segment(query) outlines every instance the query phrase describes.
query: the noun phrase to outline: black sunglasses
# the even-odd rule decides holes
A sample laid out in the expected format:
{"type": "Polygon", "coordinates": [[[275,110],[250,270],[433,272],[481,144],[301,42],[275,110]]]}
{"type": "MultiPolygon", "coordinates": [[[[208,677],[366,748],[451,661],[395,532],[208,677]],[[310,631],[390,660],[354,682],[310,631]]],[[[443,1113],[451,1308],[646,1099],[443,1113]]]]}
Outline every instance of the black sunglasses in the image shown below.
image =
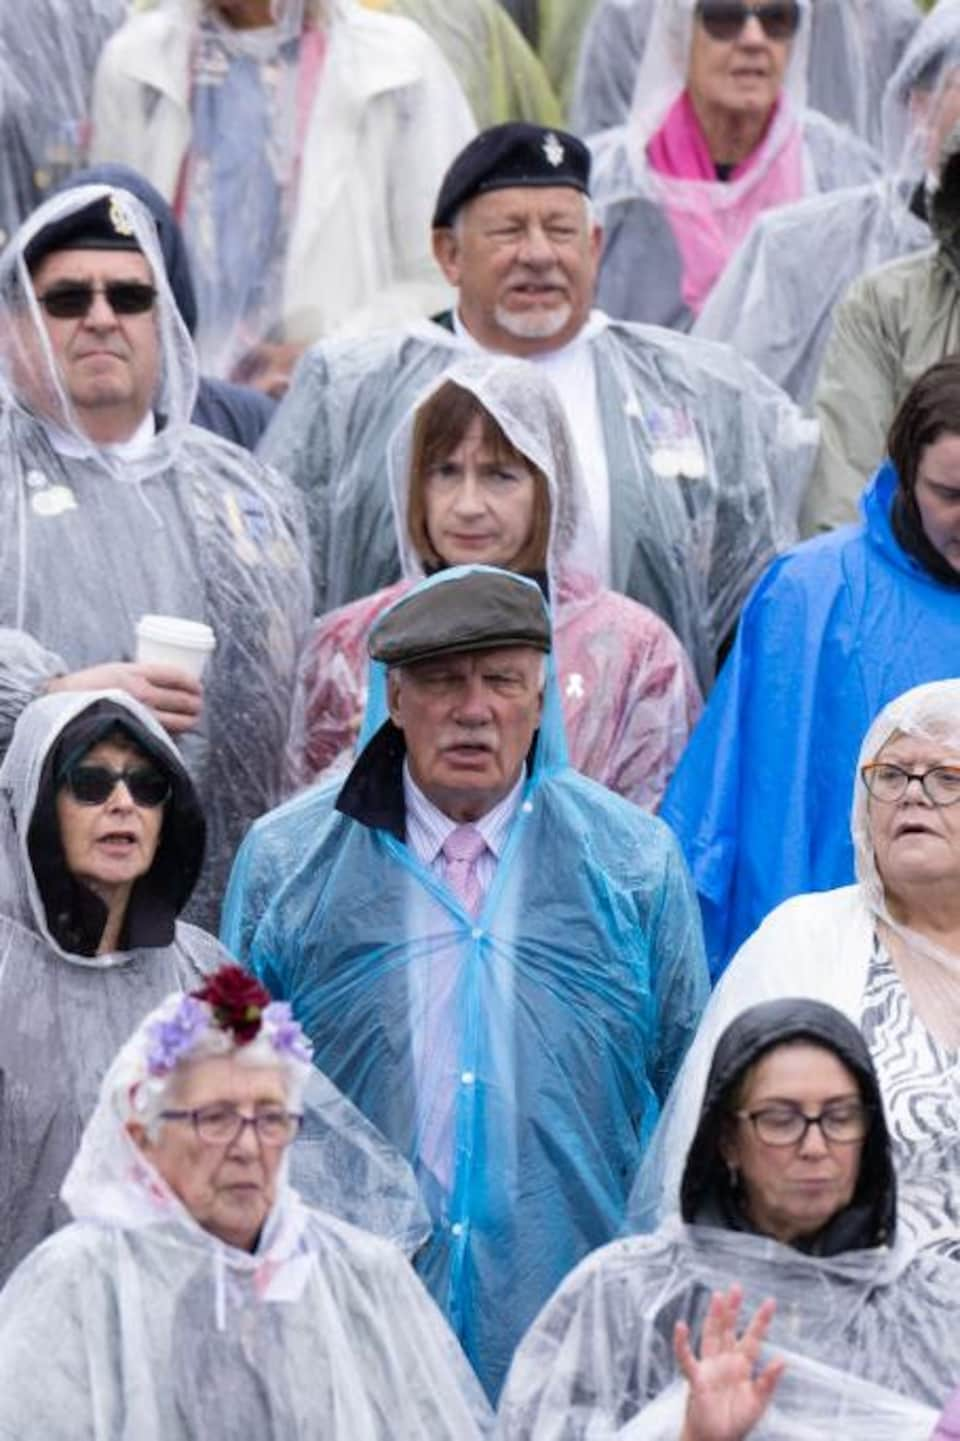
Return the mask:
{"type": "Polygon", "coordinates": [[[71,768],[64,777],[64,783],[76,801],[82,804],[93,805],[103,804],[110,797],[118,783],[123,781],[135,805],[152,808],[163,804],[169,797],[171,786],[168,777],[153,767],[145,766],[117,771],[105,766],[80,764],[71,768]]]}
{"type": "Polygon", "coordinates": [[[800,6],[793,0],[770,0],[766,3],[748,5],[739,0],[698,0],[696,13],[704,29],[711,38],[720,41],[731,41],[739,36],[751,16],[756,18],[769,40],[784,40],[792,38],[798,31],[800,20],[800,6]]]}
{"type": "Polygon", "coordinates": [[[73,282],[56,285],[37,297],[38,301],[52,317],[61,319],[80,318],[89,313],[96,295],[103,295],[116,315],[142,314],[152,309],[156,298],[157,291],[150,283],[135,281],[108,281],[100,288],[88,282],[73,282]]]}

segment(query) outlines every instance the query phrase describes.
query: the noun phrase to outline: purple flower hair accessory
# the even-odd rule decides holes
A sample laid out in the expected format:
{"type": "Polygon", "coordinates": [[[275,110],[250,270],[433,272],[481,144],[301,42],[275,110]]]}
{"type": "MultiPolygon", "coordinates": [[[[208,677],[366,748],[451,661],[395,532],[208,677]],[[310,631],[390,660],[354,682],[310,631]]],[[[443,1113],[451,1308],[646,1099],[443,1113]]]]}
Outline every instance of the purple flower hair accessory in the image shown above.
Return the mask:
{"type": "Polygon", "coordinates": [[[211,1025],[210,1007],[190,995],[184,995],[180,1000],[170,1019],[154,1021],[148,1032],[147,1070],[151,1077],[165,1076],[172,1072],[180,1060],[192,1050],[200,1036],[211,1025]]]}
{"type": "Polygon", "coordinates": [[[290,1003],[276,1000],[266,1007],[263,1013],[263,1027],[276,1054],[309,1064],[312,1057],[312,1047],[298,1022],[293,1019],[290,1003]]]}

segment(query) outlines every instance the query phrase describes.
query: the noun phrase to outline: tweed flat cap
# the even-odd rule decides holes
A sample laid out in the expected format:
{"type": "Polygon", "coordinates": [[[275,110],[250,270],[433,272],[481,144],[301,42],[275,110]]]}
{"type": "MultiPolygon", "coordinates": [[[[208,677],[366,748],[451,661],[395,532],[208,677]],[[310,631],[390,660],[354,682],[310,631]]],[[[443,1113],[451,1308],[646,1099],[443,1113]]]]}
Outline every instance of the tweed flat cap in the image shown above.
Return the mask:
{"type": "Polygon", "coordinates": [[[391,667],[445,655],[516,645],[530,646],[547,653],[552,648],[550,625],[539,587],[515,574],[491,568],[475,568],[439,582],[419,586],[382,615],[369,632],[368,647],[371,657],[391,667]]]}
{"type": "Polygon", "coordinates": [[[29,270],[34,270],[41,260],[51,253],[68,249],[87,249],[137,251],[141,249],[130,218],[120,196],[111,194],[93,201],[81,209],[63,216],[42,227],[28,242],[24,251],[24,260],[29,270]]]}
{"type": "Polygon", "coordinates": [[[573,134],[524,122],[508,122],[482,131],[453,160],[441,184],[432,223],[434,228],[449,227],[461,206],[478,194],[511,187],[571,187],[588,195],[591,158],[587,146],[573,134]]]}

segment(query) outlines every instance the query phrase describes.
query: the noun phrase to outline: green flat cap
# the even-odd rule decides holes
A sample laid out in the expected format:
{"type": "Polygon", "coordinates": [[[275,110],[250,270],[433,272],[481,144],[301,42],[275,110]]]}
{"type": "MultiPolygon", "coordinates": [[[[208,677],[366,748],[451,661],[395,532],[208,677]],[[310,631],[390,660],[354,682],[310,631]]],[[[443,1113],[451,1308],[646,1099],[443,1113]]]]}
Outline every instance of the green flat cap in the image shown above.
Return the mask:
{"type": "Polygon", "coordinates": [[[524,644],[549,653],[552,644],[549,620],[539,587],[514,573],[488,568],[464,569],[438,583],[422,584],[381,616],[373,626],[367,639],[370,657],[391,667],[450,654],[524,644]]]}

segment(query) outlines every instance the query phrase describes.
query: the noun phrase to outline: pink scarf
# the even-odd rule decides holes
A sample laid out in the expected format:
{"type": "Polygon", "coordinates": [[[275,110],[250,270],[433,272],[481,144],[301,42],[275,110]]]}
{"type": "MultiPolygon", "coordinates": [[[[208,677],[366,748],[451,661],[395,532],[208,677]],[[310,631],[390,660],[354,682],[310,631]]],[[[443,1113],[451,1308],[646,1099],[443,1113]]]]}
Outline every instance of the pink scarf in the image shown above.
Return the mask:
{"type": "Polygon", "coordinates": [[[647,157],[652,169],[674,180],[695,182],[680,204],[663,203],[683,262],[682,297],[693,314],[697,316],[717,278],[761,211],[804,196],[803,140],[800,124],[794,117],[774,159],[761,166],[783,100],[778,100],[765,136],[751,155],[734,169],[728,182],[718,181],[703,132],[686,89],[673,105],[647,147],[647,157]],[[728,188],[757,169],[757,183],[744,187],[742,196],[731,202],[728,188]]]}

